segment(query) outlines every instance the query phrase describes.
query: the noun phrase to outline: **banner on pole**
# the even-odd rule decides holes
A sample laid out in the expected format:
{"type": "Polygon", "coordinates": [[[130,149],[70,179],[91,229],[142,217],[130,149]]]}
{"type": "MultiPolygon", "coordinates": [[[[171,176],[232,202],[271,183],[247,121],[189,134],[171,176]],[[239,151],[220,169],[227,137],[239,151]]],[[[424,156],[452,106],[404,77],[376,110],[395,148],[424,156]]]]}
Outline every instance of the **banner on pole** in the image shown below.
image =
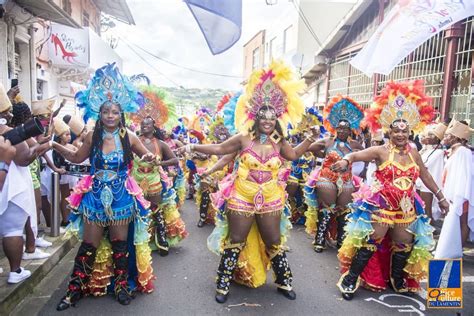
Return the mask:
{"type": "Polygon", "coordinates": [[[387,75],[407,56],[428,39],[457,22],[474,14],[474,1],[470,0],[400,0],[392,9],[361,51],[351,60],[350,64],[363,72],[368,76],[372,76],[373,73],[377,73],[387,75]]]}

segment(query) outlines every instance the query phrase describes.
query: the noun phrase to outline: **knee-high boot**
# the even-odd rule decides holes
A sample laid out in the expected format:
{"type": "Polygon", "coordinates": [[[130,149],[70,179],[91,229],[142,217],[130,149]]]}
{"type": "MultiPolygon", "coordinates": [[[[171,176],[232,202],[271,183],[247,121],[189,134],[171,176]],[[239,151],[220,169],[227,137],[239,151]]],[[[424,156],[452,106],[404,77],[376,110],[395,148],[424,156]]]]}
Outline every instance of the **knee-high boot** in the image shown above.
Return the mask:
{"type": "Polygon", "coordinates": [[[206,190],[202,192],[201,197],[199,212],[200,212],[200,217],[199,221],[197,225],[199,227],[203,227],[205,223],[206,219],[208,215],[208,211],[210,200],[210,191],[208,190],[206,190]]]}
{"type": "Polygon", "coordinates": [[[244,243],[238,243],[225,246],[223,253],[221,257],[220,264],[218,268],[217,275],[216,284],[217,284],[215,300],[219,303],[224,303],[227,299],[229,291],[231,281],[232,281],[234,272],[237,266],[239,256],[244,246],[244,243]]]}
{"type": "Polygon", "coordinates": [[[120,304],[125,305],[130,304],[132,298],[129,292],[128,285],[128,246],[127,241],[115,240],[111,242],[113,254],[114,272],[114,290],[116,298],[120,304]]]}
{"type": "Polygon", "coordinates": [[[82,241],[77,254],[74,261],[74,265],[73,269],[66,294],[61,300],[57,306],[57,310],[61,311],[75,305],[75,304],[82,296],[84,290],[92,272],[93,266],[95,260],[96,252],[96,248],[91,244],[82,241]]]}
{"type": "Polygon", "coordinates": [[[346,300],[352,300],[353,296],[359,285],[358,279],[361,273],[362,273],[368,262],[376,250],[376,245],[371,245],[367,247],[363,247],[358,250],[356,254],[353,258],[351,265],[348,271],[342,275],[337,285],[342,293],[342,297],[346,300]]]}
{"type": "Polygon", "coordinates": [[[406,265],[408,259],[410,255],[412,246],[409,244],[398,244],[392,248],[391,261],[391,273],[390,277],[391,285],[394,291],[398,293],[408,295],[413,294],[407,287],[404,276],[404,269],[406,265]]]}
{"type": "Polygon", "coordinates": [[[336,218],[337,224],[337,248],[340,249],[342,245],[346,235],[346,233],[344,229],[346,224],[346,217],[347,213],[345,212],[344,212],[336,218]]]}
{"type": "Polygon", "coordinates": [[[318,219],[317,232],[315,237],[314,246],[314,251],[318,253],[321,253],[325,248],[326,240],[326,235],[331,217],[331,213],[328,209],[324,208],[319,210],[318,219]]]}
{"type": "Polygon", "coordinates": [[[278,292],[282,293],[285,297],[291,300],[296,299],[296,294],[293,290],[291,285],[292,281],[292,274],[286,254],[281,245],[275,245],[269,250],[269,254],[273,271],[275,275],[275,282],[278,287],[278,292]]]}
{"type": "Polygon", "coordinates": [[[160,256],[164,256],[168,255],[169,249],[169,245],[166,239],[166,225],[163,212],[159,206],[155,206],[153,210],[152,216],[155,224],[153,228],[154,230],[152,234],[154,241],[155,245],[158,249],[160,256]]]}

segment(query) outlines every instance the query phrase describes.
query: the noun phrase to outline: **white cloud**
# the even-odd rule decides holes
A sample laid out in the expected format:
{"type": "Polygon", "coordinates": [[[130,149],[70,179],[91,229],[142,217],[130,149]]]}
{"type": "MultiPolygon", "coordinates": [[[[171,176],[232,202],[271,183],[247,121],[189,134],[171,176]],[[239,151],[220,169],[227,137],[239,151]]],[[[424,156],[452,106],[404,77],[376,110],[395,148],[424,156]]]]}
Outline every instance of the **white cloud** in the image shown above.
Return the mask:
{"type": "MultiPolygon", "coordinates": [[[[212,55],[194,18],[184,2],[173,0],[128,0],[127,2],[137,25],[131,26],[118,23],[116,28],[112,29],[113,34],[142,47],[152,53],[183,66],[210,72],[241,76],[242,72],[243,50],[242,46],[257,32],[262,29],[268,24],[277,20],[279,16],[288,10],[292,10],[291,4],[286,0],[278,0],[277,5],[267,6],[265,0],[243,0],[243,26],[241,39],[230,49],[219,55],[212,55]]],[[[187,87],[208,88],[220,88],[234,90],[239,89],[239,83],[243,80],[236,78],[225,78],[200,74],[172,66],[156,59],[141,51],[138,51],[147,61],[167,77],[179,85],[187,87]]],[[[140,73],[146,73],[157,85],[168,86],[175,86],[172,82],[159,74],[143,61],[126,45],[124,41],[120,41],[117,51],[124,61],[124,72],[130,75],[140,73]]]]}

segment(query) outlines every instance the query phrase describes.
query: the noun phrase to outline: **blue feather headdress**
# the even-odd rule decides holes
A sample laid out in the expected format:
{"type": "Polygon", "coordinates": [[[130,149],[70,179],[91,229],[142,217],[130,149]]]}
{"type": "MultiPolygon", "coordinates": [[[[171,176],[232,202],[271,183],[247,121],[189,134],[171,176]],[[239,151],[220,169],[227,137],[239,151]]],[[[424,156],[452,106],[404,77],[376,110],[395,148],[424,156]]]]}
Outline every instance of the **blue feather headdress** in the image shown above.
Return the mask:
{"type": "Polygon", "coordinates": [[[122,75],[114,62],[97,69],[94,75],[89,82],[87,89],[77,93],[75,97],[78,107],[84,109],[84,119],[85,123],[89,119],[97,120],[99,116],[100,108],[104,103],[116,104],[120,106],[122,112],[129,113],[135,113],[144,103],[144,98],[126,76],[122,75]]]}
{"type": "Polygon", "coordinates": [[[233,135],[237,134],[238,132],[237,128],[235,126],[235,114],[237,102],[242,93],[243,92],[237,92],[237,93],[232,96],[232,97],[224,107],[223,114],[224,112],[224,123],[225,127],[229,130],[230,134],[233,135]]]}

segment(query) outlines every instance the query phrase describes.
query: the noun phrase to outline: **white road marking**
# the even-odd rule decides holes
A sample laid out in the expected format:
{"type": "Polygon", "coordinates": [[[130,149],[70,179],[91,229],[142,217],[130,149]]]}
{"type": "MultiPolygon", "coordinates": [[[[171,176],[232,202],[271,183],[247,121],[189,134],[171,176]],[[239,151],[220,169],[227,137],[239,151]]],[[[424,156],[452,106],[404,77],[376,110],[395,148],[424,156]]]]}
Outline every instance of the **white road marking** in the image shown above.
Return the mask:
{"type": "Polygon", "coordinates": [[[381,295],[378,299],[371,297],[364,300],[367,301],[373,301],[385,306],[389,308],[396,308],[398,312],[403,313],[416,313],[421,316],[422,316],[426,315],[421,311],[425,311],[426,309],[425,304],[413,298],[398,294],[383,294],[385,295],[381,295]],[[418,304],[419,309],[412,305],[407,304],[405,305],[392,305],[385,302],[384,301],[384,300],[389,297],[395,297],[407,299],[412,301],[418,304]]]}

